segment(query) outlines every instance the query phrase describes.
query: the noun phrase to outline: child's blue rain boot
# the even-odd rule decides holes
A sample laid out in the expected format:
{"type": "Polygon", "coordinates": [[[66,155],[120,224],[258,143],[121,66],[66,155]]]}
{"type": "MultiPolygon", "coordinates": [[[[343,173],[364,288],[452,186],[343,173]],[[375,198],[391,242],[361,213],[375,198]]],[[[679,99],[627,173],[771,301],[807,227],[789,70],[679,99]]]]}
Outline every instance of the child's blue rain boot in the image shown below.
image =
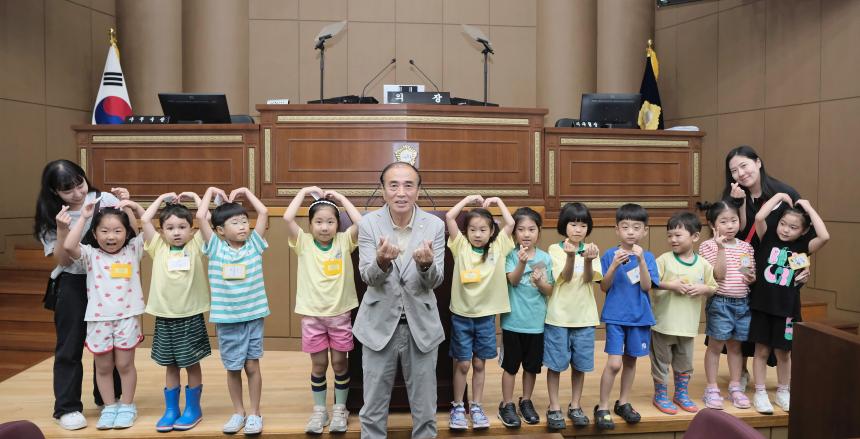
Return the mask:
{"type": "Polygon", "coordinates": [[[174,429],[175,420],[179,417],[181,413],[179,407],[179,398],[181,387],[178,386],[172,389],[164,388],[164,395],[166,407],[163,416],[157,421],[156,430],[159,432],[168,432],[174,429]]]}
{"type": "Polygon", "coordinates": [[[185,388],[186,400],[186,405],[183,413],[181,417],[174,422],[174,430],[182,431],[189,430],[196,426],[202,419],[202,412],[200,402],[202,391],[202,384],[199,386],[194,388],[186,386],[185,388]]]}

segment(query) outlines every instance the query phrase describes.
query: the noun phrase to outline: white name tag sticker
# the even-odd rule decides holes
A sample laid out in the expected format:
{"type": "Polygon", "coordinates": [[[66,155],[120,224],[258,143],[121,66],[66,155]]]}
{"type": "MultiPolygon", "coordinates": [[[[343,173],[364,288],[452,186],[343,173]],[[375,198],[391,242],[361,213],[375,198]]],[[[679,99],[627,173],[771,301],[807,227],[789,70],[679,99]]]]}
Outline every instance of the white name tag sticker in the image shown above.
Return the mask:
{"type": "Polygon", "coordinates": [[[638,266],[638,264],[636,267],[626,272],[626,274],[631,283],[632,284],[636,284],[640,282],[640,270],[638,266]]]}
{"type": "Polygon", "coordinates": [[[224,264],[222,270],[222,275],[224,279],[229,280],[245,279],[246,275],[246,264],[224,264]]]}
{"type": "Polygon", "coordinates": [[[168,271],[189,271],[191,267],[190,266],[190,257],[186,256],[182,256],[178,257],[172,257],[168,258],[167,263],[168,271]]]}
{"type": "Polygon", "coordinates": [[[574,273],[583,273],[585,264],[583,258],[576,258],[574,265],[574,273]]]}

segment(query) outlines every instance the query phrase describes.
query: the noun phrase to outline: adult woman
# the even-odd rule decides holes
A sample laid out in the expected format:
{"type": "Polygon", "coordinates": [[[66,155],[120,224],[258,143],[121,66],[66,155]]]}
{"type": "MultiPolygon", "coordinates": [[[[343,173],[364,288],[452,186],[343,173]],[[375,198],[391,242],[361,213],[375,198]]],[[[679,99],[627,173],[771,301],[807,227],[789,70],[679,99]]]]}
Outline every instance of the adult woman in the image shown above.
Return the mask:
{"type": "MultiPolygon", "coordinates": [[[[67,160],[56,160],[47,164],[42,172],[41,188],[36,205],[34,236],[42,242],[46,256],[52,255],[58,264],[52,273],[54,296],[46,295],[46,307],[54,308],[54,320],[57,338],[54,357],[53,380],[55,403],[53,416],[62,428],[74,430],[86,427],[86,421],[81,412],[83,408],[81,397],[83,370],[81,361],[86,333],[84,318],[87,303],[86,276],[83,267],[73,261],[65,251],[62,244],[68,231],[67,227],[57,227],[56,216],[64,205],[68,206],[68,214],[72,216],[72,225],[80,218],[80,212],[85,203],[91,203],[97,199],[100,206],[116,205],[119,201],[114,194],[122,198],[128,198],[128,190],[118,187],[111,193],[102,194],[91,186],[82,168],[67,160]]],[[[121,392],[118,374],[114,371],[115,392],[118,396],[121,392]]],[[[103,405],[98,390],[93,390],[97,405],[103,405]]]]}

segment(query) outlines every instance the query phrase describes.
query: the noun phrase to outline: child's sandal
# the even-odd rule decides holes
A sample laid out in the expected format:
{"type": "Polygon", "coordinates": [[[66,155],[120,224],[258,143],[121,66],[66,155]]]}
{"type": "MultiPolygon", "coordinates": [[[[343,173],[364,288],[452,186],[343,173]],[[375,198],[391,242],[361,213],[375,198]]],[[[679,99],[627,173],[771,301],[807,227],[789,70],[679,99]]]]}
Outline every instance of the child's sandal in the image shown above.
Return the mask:
{"type": "Polygon", "coordinates": [[[718,388],[706,388],[703,399],[704,404],[707,408],[719,410],[723,410],[723,398],[718,388]]]}
{"type": "Polygon", "coordinates": [[[729,391],[733,406],[740,409],[747,409],[751,407],[751,403],[748,397],[742,391],[741,387],[730,387],[729,391]]]}

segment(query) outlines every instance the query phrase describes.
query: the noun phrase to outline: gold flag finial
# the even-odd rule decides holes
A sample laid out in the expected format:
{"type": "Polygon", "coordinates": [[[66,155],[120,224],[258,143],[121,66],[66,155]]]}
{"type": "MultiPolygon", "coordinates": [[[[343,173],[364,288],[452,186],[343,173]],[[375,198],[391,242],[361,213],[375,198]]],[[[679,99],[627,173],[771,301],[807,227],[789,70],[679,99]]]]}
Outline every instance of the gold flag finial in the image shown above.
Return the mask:
{"type": "Polygon", "coordinates": [[[118,45],[117,44],[116,32],[114,28],[110,28],[109,31],[109,43],[114,46],[118,45]]]}

